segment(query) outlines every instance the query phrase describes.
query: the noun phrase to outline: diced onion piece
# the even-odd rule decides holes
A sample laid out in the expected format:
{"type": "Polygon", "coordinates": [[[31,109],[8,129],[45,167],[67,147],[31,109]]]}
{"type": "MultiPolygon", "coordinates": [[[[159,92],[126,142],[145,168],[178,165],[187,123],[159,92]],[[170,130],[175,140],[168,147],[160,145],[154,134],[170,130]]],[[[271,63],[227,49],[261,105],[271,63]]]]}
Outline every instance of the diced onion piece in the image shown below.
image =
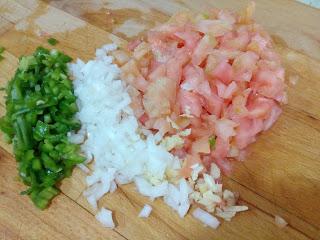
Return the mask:
{"type": "Polygon", "coordinates": [[[198,208],[192,213],[193,217],[194,217],[199,220],[207,226],[208,226],[214,229],[218,229],[217,228],[220,224],[219,220],[218,219],[207,212],[201,209],[202,208],[198,208]]]}
{"type": "Polygon", "coordinates": [[[289,224],[281,217],[277,215],[275,217],[275,223],[278,227],[283,228],[289,224]]]}
{"type": "Polygon", "coordinates": [[[192,166],[191,167],[192,169],[191,178],[193,181],[197,180],[199,173],[204,169],[203,166],[198,163],[196,164],[195,164],[192,166]]]}
{"type": "Polygon", "coordinates": [[[83,171],[84,173],[89,174],[90,173],[90,169],[84,164],[80,163],[82,164],[78,164],[77,167],[83,171]]]}
{"type": "Polygon", "coordinates": [[[96,216],[95,216],[98,221],[105,227],[113,229],[115,226],[114,221],[113,223],[112,212],[110,210],[103,208],[101,208],[101,209],[96,216]]]}
{"type": "Polygon", "coordinates": [[[215,215],[218,217],[222,218],[227,221],[231,221],[231,220],[236,214],[236,212],[226,212],[222,211],[219,207],[218,209],[217,207],[215,215]]]}
{"type": "Polygon", "coordinates": [[[246,206],[229,206],[231,207],[227,207],[223,210],[226,212],[236,212],[247,211],[248,209],[248,207],[246,206]]]}
{"type": "Polygon", "coordinates": [[[142,218],[148,218],[152,210],[152,207],[150,205],[146,204],[145,204],[143,208],[140,212],[138,216],[142,218]]]}
{"type": "Polygon", "coordinates": [[[223,198],[226,202],[227,206],[234,206],[236,203],[236,198],[234,194],[234,193],[229,190],[225,189],[223,192],[223,198]]]}
{"type": "Polygon", "coordinates": [[[117,187],[117,185],[115,181],[112,181],[110,185],[110,192],[112,193],[116,191],[117,187]]]}
{"type": "Polygon", "coordinates": [[[211,167],[210,174],[213,178],[213,179],[217,179],[221,177],[220,176],[221,172],[220,169],[215,163],[211,163],[211,167]]]}

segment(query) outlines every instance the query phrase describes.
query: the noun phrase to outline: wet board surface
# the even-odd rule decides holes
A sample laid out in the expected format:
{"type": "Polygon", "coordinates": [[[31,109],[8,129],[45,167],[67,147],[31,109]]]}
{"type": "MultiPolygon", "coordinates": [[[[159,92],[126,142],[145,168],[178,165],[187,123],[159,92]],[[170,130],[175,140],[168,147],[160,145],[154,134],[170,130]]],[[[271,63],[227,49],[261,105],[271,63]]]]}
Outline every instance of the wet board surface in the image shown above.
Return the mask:
{"type": "MultiPolygon", "coordinates": [[[[85,187],[85,176],[80,170],[75,169],[72,177],[63,181],[61,188],[62,193],[55,198],[49,209],[42,211],[35,209],[28,198],[18,193],[26,188],[17,179],[16,163],[12,155],[11,147],[0,140],[0,239],[111,239],[143,240],[148,239],[195,239],[199,240],[216,239],[320,239],[320,213],[318,209],[320,198],[320,23],[320,10],[290,0],[277,0],[271,1],[257,0],[256,20],[269,31],[282,58],[288,76],[298,76],[299,80],[295,86],[288,84],[289,104],[284,107],[284,113],[272,129],[260,136],[257,142],[250,147],[250,154],[246,161],[237,163],[233,175],[224,179],[225,186],[240,193],[241,201],[249,206],[250,211],[239,214],[230,222],[225,222],[215,231],[203,226],[189,215],[183,220],[159,199],[151,203],[148,199],[140,196],[132,185],[122,186],[113,194],[108,195],[101,200],[100,205],[113,210],[117,226],[114,230],[104,229],[94,218],[95,213],[81,194],[85,187]],[[149,219],[138,219],[137,215],[145,203],[151,204],[154,209],[149,219]],[[274,223],[274,215],[280,215],[290,223],[285,229],[278,228],[274,223]]],[[[204,11],[212,7],[227,8],[239,10],[249,2],[242,0],[212,1],[180,0],[149,1],[145,0],[105,0],[83,1],[71,0],[49,1],[23,0],[0,0],[0,45],[5,47],[4,60],[0,62],[0,87],[4,86],[14,73],[19,56],[32,53],[38,45],[50,47],[47,43],[48,37],[55,37],[60,43],[55,47],[76,58],[89,59],[93,57],[95,49],[106,43],[114,41],[123,46],[131,39],[144,34],[146,30],[168,19],[170,15],[180,10],[204,11]]],[[[0,92],[0,116],[5,113],[3,92],[0,92]]]]}

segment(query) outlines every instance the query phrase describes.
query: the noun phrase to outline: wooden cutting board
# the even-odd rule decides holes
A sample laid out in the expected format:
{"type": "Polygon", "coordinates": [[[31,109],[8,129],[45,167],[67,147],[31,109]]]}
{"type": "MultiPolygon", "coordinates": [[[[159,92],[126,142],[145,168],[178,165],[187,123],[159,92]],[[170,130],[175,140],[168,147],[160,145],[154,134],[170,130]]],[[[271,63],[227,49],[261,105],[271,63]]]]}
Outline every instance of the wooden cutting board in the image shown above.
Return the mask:
{"type": "MultiPolygon", "coordinates": [[[[84,174],[76,168],[72,177],[63,181],[61,186],[62,192],[53,202],[49,209],[42,211],[35,209],[28,198],[18,193],[26,188],[17,180],[16,165],[9,146],[0,140],[0,240],[23,239],[27,240],[60,239],[126,239],[133,240],[156,239],[195,239],[199,240],[216,239],[320,239],[320,213],[318,208],[320,200],[320,30],[320,11],[290,0],[257,0],[256,20],[270,32],[281,55],[287,72],[287,79],[299,78],[298,83],[294,86],[288,82],[289,105],[284,106],[284,114],[270,131],[260,136],[257,142],[250,147],[250,154],[247,160],[236,164],[234,174],[229,178],[224,179],[225,186],[240,193],[241,201],[249,206],[250,211],[239,214],[230,222],[223,222],[221,227],[215,231],[204,227],[189,215],[185,219],[181,219],[160,200],[150,203],[149,200],[137,194],[133,186],[121,186],[116,193],[104,197],[100,205],[114,210],[117,227],[113,230],[103,228],[94,218],[94,212],[83,197],[81,192],[85,189],[84,174]],[[139,219],[137,216],[144,203],[149,203],[154,207],[152,214],[148,219],[139,219]],[[278,228],[274,223],[274,215],[280,215],[290,223],[285,229],[278,228]]],[[[76,58],[89,59],[93,57],[95,49],[108,42],[115,41],[120,45],[137,36],[142,36],[146,30],[159,23],[166,21],[170,15],[180,10],[204,11],[215,6],[220,8],[225,7],[238,10],[248,3],[244,0],[213,1],[179,0],[92,0],[85,1],[71,0],[49,1],[44,2],[33,0],[0,0],[0,45],[5,47],[4,60],[0,62],[0,87],[4,86],[14,73],[19,55],[32,53],[39,44],[49,48],[46,39],[52,36],[60,41],[57,48],[76,58]]],[[[1,91],[0,116],[5,112],[3,95],[1,91]]]]}

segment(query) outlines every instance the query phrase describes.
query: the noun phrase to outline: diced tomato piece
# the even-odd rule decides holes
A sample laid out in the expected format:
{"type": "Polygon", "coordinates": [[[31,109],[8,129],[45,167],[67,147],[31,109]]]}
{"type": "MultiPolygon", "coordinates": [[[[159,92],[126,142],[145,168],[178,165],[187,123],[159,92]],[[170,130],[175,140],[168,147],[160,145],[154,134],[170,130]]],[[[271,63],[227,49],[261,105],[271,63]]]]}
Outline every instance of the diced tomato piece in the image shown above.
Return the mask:
{"type": "Polygon", "coordinates": [[[225,33],[229,32],[232,28],[232,24],[229,23],[221,20],[202,20],[198,22],[196,28],[199,32],[210,34],[210,35],[215,37],[219,36],[223,36],[225,33]]]}
{"type": "Polygon", "coordinates": [[[252,118],[260,118],[265,119],[271,110],[276,104],[273,99],[269,99],[262,97],[256,97],[254,100],[250,101],[247,107],[248,111],[249,111],[248,116],[252,118]]]}
{"type": "Polygon", "coordinates": [[[175,35],[179,38],[184,41],[184,45],[191,51],[193,51],[193,50],[196,46],[201,37],[199,33],[198,32],[190,31],[184,31],[180,32],[176,32],[175,35]]]}
{"type": "Polygon", "coordinates": [[[141,40],[139,39],[135,39],[137,40],[130,41],[127,46],[127,47],[129,51],[133,51],[141,42],[141,40]]]}
{"type": "Polygon", "coordinates": [[[164,64],[160,64],[154,68],[150,73],[148,77],[150,81],[156,81],[158,79],[166,76],[166,65],[164,64]]]}
{"type": "Polygon", "coordinates": [[[255,119],[243,118],[239,120],[239,125],[236,132],[235,140],[237,145],[239,149],[243,149],[256,140],[256,135],[263,130],[263,120],[259,119],[255,119]]]}
{"type": "Polygon", "coordinates": [[[136,89],[140,90],[144,92],[146,89],[148,85],[148,83],[144,77],[143,77],[138,68],[136,61],[132,59],[133,60],[128,61],[126,64],[121,67],[122,72],[121,73],[121,79],[125,81],[129,84],[136,88],[136,89]]]}
{"type": "Polygon", "coordinates": [[[216,160],[215,158],[215,163],[218,165],[221,170],[226,176],[230,176],[232,173],[232,163],[229,159],[223,158],[217,158],[216,160]]]}
{"type": "Polygon", "coordinates": [[[227,62],[221,61],[213,71],[211,75],[217,78],[223,82],[223,83],[228,84],[231,82],[233,73],[232,66],[227,62]]]}
{"type": "Polygon", "coordinates": [[[185,90],[189,91],[192,90],[197,90],[198,87],[200,83],[204,81],[204,73],[202,69],[200,67],[189,64],[183,70],[184,81],[182,82],[181,87],[185,90]]]}
{"type": "Polygon", "coordinates": [[[143,98],[143,105],[149,117],[153,118],[156,117],[160,117],[168,115],[171,113],[171,104],[176,101],[175,100],[175,96],[176,92],[175,84],[171,79],[165,77],[161,78],[160,78],[155,81],[150,83],[143,98]]]}
{"type": "Polygon", "coordinates": [[[194,141],[192,145],[192,152],[195,153],[203,153],[208,154],[210,153],[209,136],[206,136],[199,138],[194,141]]]}
{"type": "Polygon", "coordinates": [[[226,99],[230,99],[238,89],[238,86],[236,82],[232,81],[227,87],[224,92],[223,98],[226,99]]]}
{"type": "Polygon", "coordinates": [[[193,154],[191,155],[187,155],[185,161],[185,166],[182,167],[180,171],[181,176],[185,177],[186,178],[191,176],[192,168],[190,167],[198,163],[201,163],[201,160],[199,154],[193,154]]]}
{"type": "Polygon", "coordinates": [[[180,103],[181,112],[182,112],[185,114],[189,114],[193,115],[199,118],[202,111],[202,108],[200,98],[198,95],[189,91],[187,91],[180,89],[179,93],[178,94],[178,100],[180,103]]]}
{"type": "Polygon", "coordinates": [[[221,138],[222,137],[217,137],[216,140],[215,144],[214,151],[211,152],[212,156],[216,159],[223,159],[227,157],[229,148],[229,143],[221,138]]]}
{"type": "Polygon", "coordinates": [[[192,64],[196,65],[197,66],[201,64],[206,58],[211,51],[215,47],[217,43],[215,39],[209,35],[204,35],[204,36],[198,43],[193,52],[192,59],[192,64]]]}
{"type": "Polygon", "coordinates": [[[258,72],[255,76],[251,84],[252,89],[256,91],[258,93],[262,95],[267,97],[276,99],[278,95],[282,93],[284,90],[284,86],[285,88],[284,82],[279,78],[277,76],[275,72],[267,70],[261,70],[263,71],[258,71],[258,72]]]}
{"type": "Polygon", "coordinates": [[[222,139],[227,142],[229,142],[230,137],[232,137],[236,135],[235,127],[239,126],[238,125],[238,124],[228,119],[219,119],[215,121],[215,129],[216,135],[222,139]]]}

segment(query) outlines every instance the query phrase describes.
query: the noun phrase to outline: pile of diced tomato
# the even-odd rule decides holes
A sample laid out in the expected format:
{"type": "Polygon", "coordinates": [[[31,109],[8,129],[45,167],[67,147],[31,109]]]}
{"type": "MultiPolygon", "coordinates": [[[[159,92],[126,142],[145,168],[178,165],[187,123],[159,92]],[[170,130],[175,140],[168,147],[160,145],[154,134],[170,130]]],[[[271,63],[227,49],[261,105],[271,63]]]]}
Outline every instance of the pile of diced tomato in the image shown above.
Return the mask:
{"type": "Polygon", "coordinates": [[[168,22],[149,31],[146,40],[135,40],[128,45],[132,57],[128,57],[124,52],[115,52],[115,57],[122,70],[122,77],[129,85],[129,93],[132,99],[132,107],[142,126],[147,129],[158,132],[163,136],[174,136],[187,129],[191,129],[191,134],[182,136],[184,142],[183,146],[179,145],[170,150],[174,154],[185,160],[181,174],[186,177],[190,176],[192,164],[200,163],[207,167],[214,161],[227,175],[231,170],[231,163],[233,159],[243,160],[245,156],[245,150],[247,146],[255,141],[258,133],[268,130],[278,118],[281,113],[280,104],[287,102],[286,98],[284,78],[284,69],[281,65],[280,58],[273,48],[270,36],[257,24],[251,19],[255,5],[251,4],[243,13],[239,14],[224,10],[212,10],[207,15],[203,14],[180,13],[172,17],[168,22]]]}

